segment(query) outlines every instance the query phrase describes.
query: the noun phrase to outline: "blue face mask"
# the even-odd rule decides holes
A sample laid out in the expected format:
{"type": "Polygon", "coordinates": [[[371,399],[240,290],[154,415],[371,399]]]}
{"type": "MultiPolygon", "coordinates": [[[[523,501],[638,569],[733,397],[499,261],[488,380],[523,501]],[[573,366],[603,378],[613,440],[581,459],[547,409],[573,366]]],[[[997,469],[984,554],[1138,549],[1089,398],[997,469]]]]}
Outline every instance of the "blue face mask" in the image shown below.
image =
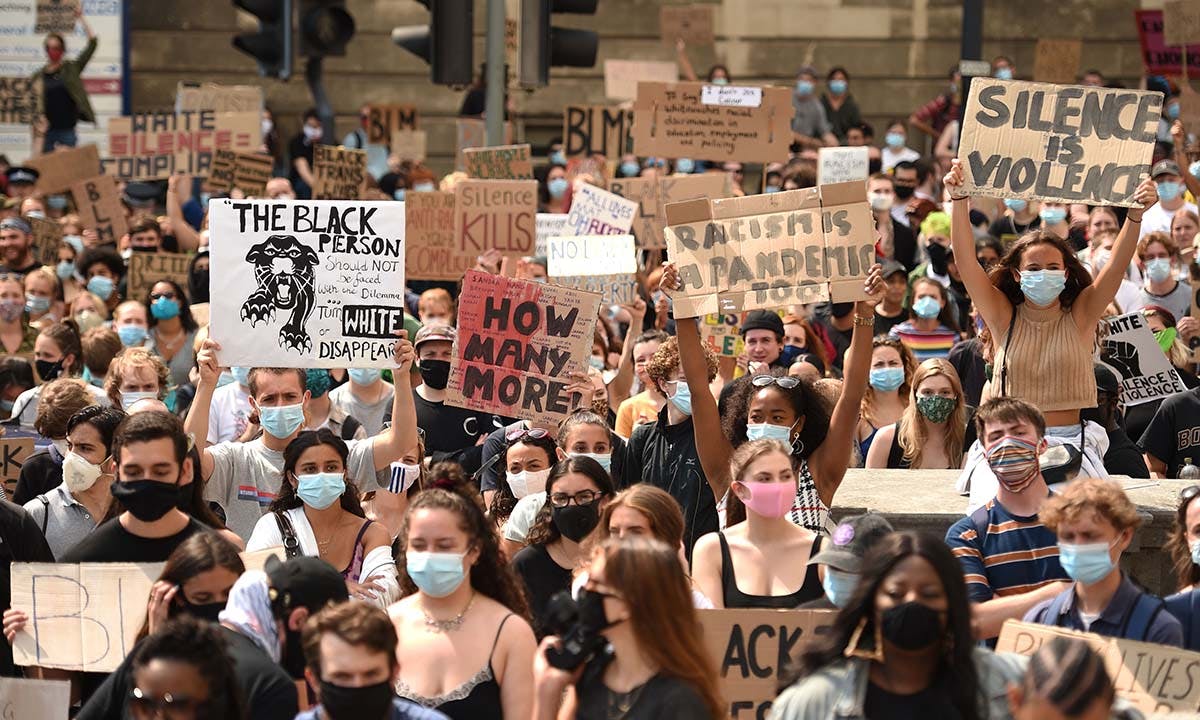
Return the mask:
{"type": "Polygon", "coordinates": [[[1169,258],[1155,258],[1146,262],[1146,276],[1153,282],[1162,282],[1168,279],[1171,273],[1171,263],[1169,258]]]}
{"type": "Polygon", "coordinates": [[[811,95],[814,89],[814,86],[812,82],[808,80],[798,80],[795,86],[797,93],[802,96],[811,95]]]}
{"type": "Polygon", "coordinates": [[[231,367],[231,373],[234,379],[242,386],[248,386],[248,379],[251,368],[245,367],[231,367]]]}
{"type": "Polygon", "coordinates": [[[847,91],[848,85],[847,81],[842,79],[834,79],[829,81],[828,85],[831,92],[836,95],[842,95],[847,91]]]}
{"type": "Polygon", "coordinates": [[[554,165],[563,166],[567,164],[564,152],[560,149],[552,152],[549,156],[549,162],[554,165]]]}
{"type": "Polygon", "coordinates": [[[805,349],[792,345],[787,345],[782,348],[780,355],[780,364],[783,365],[789,366],[795,362],[796,360],[805,349]]]}
{"type": "Polygon", "coordinates": [[[6,418],[11,414],[15,401],[7,400],[0,400],[0,418],[6,418]]]}
{"type": "Polygon", "coordinates": [[[30,295],[26,295],[25,309],[27,313],[34,314],[42,314],[49,311],[51,303],[50,298],[30,295]]]}
{"type": "Polygon", "coordinates": [[[296,494],[304,504],[319,510],[330,507],[345,491],[346,487],[343,474],[336,472],[324,473],[297,475],[296,494]]]}
{"type": "Polygon", "coordinates": [[[727,77],[719,76],[721,77],[716,77],[711,80],[712,84],[721,86],[728,85],[729,81],[727,77]]]}
{"type": "Polygon", "coordinates": [[[995,72],[994,76],[998,79],[1006,80],[1010,80],[1013,78],[1013,74],[1012,69],[1008,67],[998,68],[995,72]]]}
{"type": "Polygon", "coordinates": [[[1050,207],[1039,210],[1039,216],[1043,223],[1047,225],[1056,225],[1065,221],[1067,214],[1066,209],[1057,207],[1050,207]]]}
{"type": "Polygon", "coordinates": [[[859,575],[845,572],[826,566],[824,578],[822,584],[827,597],[837,608],[844,608],[848,605],[859,582],[859,575]]]}
{"type": "Polygon", "coordinates": [[[1166,115],[1169,120],[1175,120],[1179,118],[1180,112],[1180,107],[1178,103],[1167,105],[1166,111],[1166,115]]]}
{"type": "Polygon", "coordinates": [[[105,377],[96,378],[93,376],[89,368],[85,366],[82,373],[82,378],[84,382],[99,388],[103,388],[105,377]]]}
{"type": "Polygon", "coordinates": [[[1178,182],[1168,181],[1157,182],[1157,194],[1160,200],[1165,202],[1169,202],[1174,200],[1180,196],[1183,190],[1183,184],[1178,182]]]}
{"type": "Polygon", "coordinates": [[[1017,198],[1006,198],[1003,202],[1007,208],[1015,212],[1021,212],[1025,210],[1028,205],[1026,200],[1017,198]]]}
{"type": "Polygon", "coordinates": [[[159,320],[167,320],[175,318],[179,316],[181,307],[179,301],[164,297],[160,297],[151,303],[150,309],[153,317],[159,320]]]}
{"type": "Polygon", "coordinates": [[[569,457],[588,457],[598,462],[606,472],[611,472],[611,454],[593,453],[568,453],[569,457]]]}
{"type": "Polygon", "coordinates": [[[689,416],[692,414],[690,389],[684,380],[679,380],[676,384],[675,394],[668,397],[668,399],[674,407],[682,413],[689,416]]]}
{"type": "Polygon", "coordinates": [[[432,182],[427,181],[425,182],[417,183],[413,186],[412,190],[415,192],[433,192],[436,188],[432,182]]]}
{"type": "Polygon", "coordinates": [[[906,139],[904,134],[892,132],[888,132],[885,137],[885,141],[888,147],[894,149],[898,149],[903,147],[906,139]]]}
{"type": "Polygon", "coordinates": [[[751,441],[764,439],[780,441],[786,444],[790,443],[791,428],[786,426],[782,426],[766,423],[759,424],[748,424],[746,429],[747,439],[751,441]]]}
{"type": "Polygon", "coordinates": [[[406,188],[397,188],[393,194],[394,199],[398,201],[404,201],[406,196],[406,188]]]}
{"type": "Polygon", "coordinates": [[[873,389],[883,392],[889,392],[897,390],[904,383],[905,373],[904,368],[898,367],[884,367],[870,369],[869,383],[873,389]]]}
{"type": "Polygon", "coordinates": [[[763,191],[767,194],[775,193],[779,192],[781,188],[777,185],[766,185],[763,191]]]}
{"type": "Polygon", "coordinates": [[[676,172],[680,173],[689,174],[695,171],[695,162],[689,158],[681,158],[676,160],[675,167],[676,172]]]}
{"type": "Polygon", "coordinates": [[[304,421],[303,403],[291,405],[276,407],[262,407],[259,411],[261,425],[266,432],[277,439],[285,439],[290,437],[300,428],[304,421]]]}
{"type": "Polygon", "coordinates": [[[117,328],[117,333],[122,343],[126,347],[132,347],[141,346],[144,342],[147,335],[147,331],[145,327],[134,325],[125,325],[117,328]]]}
{"type": "Polygon", "coordinates": [[[56,267],[56,274],[60,280],[66,280],[74,275],[76,267],[74,262],[66,261],[60,261],[56,267]]]}
{"type": "Polygon", "coordinates": [[[564,196],[569,185],[568,181],[564,178],[559,177],[551,180],[547,183],[547,189],[550,196],[555,199],[560,199],[564,196]]]}
{"type": "Polygon", "coordinates": [[[1112,572],[1115,566],[1110,554],[1111,546],[1107,543],[1097,543],[1072,545],[1059,542],[1059,561],[1065,572],[1075,581],[1087,585],[1096,583],[1112,572]]]}
{"type": "Polygon", "coordinates": [[[409,550],[406,554],[406,570],[409,577],[418,588],[427,595],[438,598],[448,596],[464,582],[466,575],[463,566],[464,554],[455,553],[419,552],[409,550]]]}
{"type": "MultiPolygon", "coordinates": [[[[1200,540],[1191,542],[1189,546],[1192,560],[1194,565],[1200,565],[1200,540]]],[[[4,408],[0,407],[0,411],[4,408]]]]}
{"type": "Polygon", "coordinates": [[[620,170],[623,177],[637,177],[640,171],[640,167],[637,162],[631,161],[626,161],[621,163],[620,170]]]}
{"type": "Polygon", "coordinates": [[[227,371],[223,371],[219,376],[217,382],[217,387],[218,389],[235,382],[233,375],[227,371]]]}
{"type": "Polygon", "coordinates": [[[918,298],[912,305],[913,310],[919,318],[926,319],[936,318],[941,310],[943,304],[935,298],[929,295],[918,298]]]}
{"type": "Polygon", "coordinates": [[[1020,273],[1020,287],[1026,298],[1036,305],[1044,307],[1050,305],[1064,290],[1066,282],[1065,271],[1059,270],[1042,270],[1038,271],[1025,271],[1020,273]]]}
{"type": "Polygon", "coordinates": [[[109,300],[113,293],[115,288],[115,282],[111,279],[105,276],[97,275],[88,280],[86,287],[88,291],[105,301],[109,300]]]}
{"type": "Polygon", "coordinates": [[[379,369],[373,368],[352,368],[347,371],[352,383],[362,386],[367,386],[372,384],[381,377],[379,369]]]}

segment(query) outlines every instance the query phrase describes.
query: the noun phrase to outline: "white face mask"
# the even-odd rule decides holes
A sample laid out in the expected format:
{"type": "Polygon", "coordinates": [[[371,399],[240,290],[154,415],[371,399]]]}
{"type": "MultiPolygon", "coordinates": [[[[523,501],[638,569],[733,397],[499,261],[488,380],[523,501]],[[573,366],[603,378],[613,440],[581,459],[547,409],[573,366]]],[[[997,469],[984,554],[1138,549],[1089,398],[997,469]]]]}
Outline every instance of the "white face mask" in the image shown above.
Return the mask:
{"type": "Polygon", "coordinates": [[[140,391],[138,392],[125,392],[121,393],[122,408],[126,413],[136,403],[142,400],[151,399],[158,399],[158,395],[157,391],[140,391]]]}
{"type": "Polygon", "coordinates": [[[65,456],[62,468],[64,481],[69,491],[73,493],[86,491],[91,488],[103,473],[100,465],[94,464],[70,450],[65,456]]]}
{"type": "Polygon", "coordinates": [[[869,195],[869,202],[872,210],[879,212],[891,209],[894,201],[894,195],[885,193],[873,193],[869,195]]]}
{"type": "Polygon", "coordinates": [[[519,500],[528,495],[544,491],[551,469],[547,468],[539,471],[522,471],[518,473],[506,472],[506,478],[515,498],[519,500]]]}
{"type": "Polygon", "coordinates": [[[388,491],[395,494],[405,493],[416,483],[420,476],[422,467],[420,464],[409,465],[398,461],[391,464],[391,476],[388,491]]]}

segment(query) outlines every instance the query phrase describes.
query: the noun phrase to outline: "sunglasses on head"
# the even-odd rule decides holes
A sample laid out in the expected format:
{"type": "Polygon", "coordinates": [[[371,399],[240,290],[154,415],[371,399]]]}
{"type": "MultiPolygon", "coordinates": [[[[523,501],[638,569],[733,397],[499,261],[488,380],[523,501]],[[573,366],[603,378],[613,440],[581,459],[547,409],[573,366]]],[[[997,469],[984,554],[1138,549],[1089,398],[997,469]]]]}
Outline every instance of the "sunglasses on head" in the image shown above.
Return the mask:
{"type": "Polygon", "coordinates": [[[1181,503],[1185,504],[1189,502],[1198,495],[1200,495],[1200,485],[1190,485],[1180,490],[1179,499],[1181,503]]]}
{"type": "Polygon", "coordinates": [[[776,377],[769,375],[757,375],[752,378],[751,382],[754,387],[763,388],[773,385],[777,385],[782,388],[787,389],[792,389],[800,384],[800,379],[789,376],[776,377]]]}
{"type": "Polygon", "coordinates": [[[526,429],[524,428],[516,428],[506,432],[505,437],[508,443],[523,442],[528,439],[532,439],[536,440],[545,438],[550,435],[546,430],[539,428],[526,429]]]}

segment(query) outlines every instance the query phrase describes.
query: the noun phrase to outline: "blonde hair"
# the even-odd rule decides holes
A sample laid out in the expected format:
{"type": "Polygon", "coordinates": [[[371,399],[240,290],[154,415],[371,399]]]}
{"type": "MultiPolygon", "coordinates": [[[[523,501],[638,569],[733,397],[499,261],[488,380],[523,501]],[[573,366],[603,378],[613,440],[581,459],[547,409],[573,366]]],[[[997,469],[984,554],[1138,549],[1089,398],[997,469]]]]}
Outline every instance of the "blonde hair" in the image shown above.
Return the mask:
{"type": "Polygon", "coordinates": [[[158,396],[161,401],[167,392],[169,371],[162,361],[148,349],[143,347],[130,347],[125,349],[111,361],[105,383],[105,391],[114,407],[122,407],[121,399],[122,393],[120,389],[125,375],[134,368],[149,367],[157,377],[158,383],[158,396]]]}
{"type": "Polygon", "coordinates": [[[1142,521],[1135,506],[1120,485],[1114,481],[1097,478],[1078,478],[1052,495],[1039,512],[1039,518],[1050,531],[1057,533],[1061,523],[1077,519],[1085,512],[1095,513],[1106,520],[1119,531],[1137,528],[1142,521]]]}
{"type": "Polygon", "coordinates": [[[925,361],[918,366],[912,377],[909,403],[902,415],[897,433],[900,446],[904,451],[904,459],[908,461],[913,469],[920,468],[929,434],[925,419],[917,409],[917,391],[926,379],[942,375],[948,379],[955,394],[956,406],[946,421],[946,430],[943,448],[953,467],[957,467],[958,461],[954,458],[961,458],[966,427],[964,395],[960,380],[952,365],[944,359],[934,358],[925,361]]]}
{"type": "Polygon", "coordinates": [[[431,288],[426,290],[419,296],[418,305],[419,312],[425,312],[432,311],[437,307],[444,307],[450,315],[448,322],[453,322],[455,313],[455,304],[448,291],[443,288],[431,288]]]}

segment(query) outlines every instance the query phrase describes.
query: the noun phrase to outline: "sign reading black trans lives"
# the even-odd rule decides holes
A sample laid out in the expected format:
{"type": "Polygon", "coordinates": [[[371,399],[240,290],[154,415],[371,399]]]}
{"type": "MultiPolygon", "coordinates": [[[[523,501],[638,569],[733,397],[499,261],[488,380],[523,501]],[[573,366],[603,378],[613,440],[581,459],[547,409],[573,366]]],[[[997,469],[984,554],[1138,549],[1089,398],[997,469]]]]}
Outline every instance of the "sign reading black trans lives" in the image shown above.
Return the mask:
{"type": "Polygon", "coordinates": [[[1143,174],[1148,174],[1163,103],[1162,93],[1154,92],[973,78],[967,104],[958,156],[964,166],[966,194],[1099,205],[1133,206],[1135,191],[1143,174]]]}
{"type": "Polygon", "coordinates": [[[222,199],[210,204],[211,260],[211,336],[221,344],[221,363],[231,366],[306,367],[391,367],[395,332],[403,327],[404,298],[405,214],[404,203],[338,200],[328,201],[249,201],[222,199]]]}

